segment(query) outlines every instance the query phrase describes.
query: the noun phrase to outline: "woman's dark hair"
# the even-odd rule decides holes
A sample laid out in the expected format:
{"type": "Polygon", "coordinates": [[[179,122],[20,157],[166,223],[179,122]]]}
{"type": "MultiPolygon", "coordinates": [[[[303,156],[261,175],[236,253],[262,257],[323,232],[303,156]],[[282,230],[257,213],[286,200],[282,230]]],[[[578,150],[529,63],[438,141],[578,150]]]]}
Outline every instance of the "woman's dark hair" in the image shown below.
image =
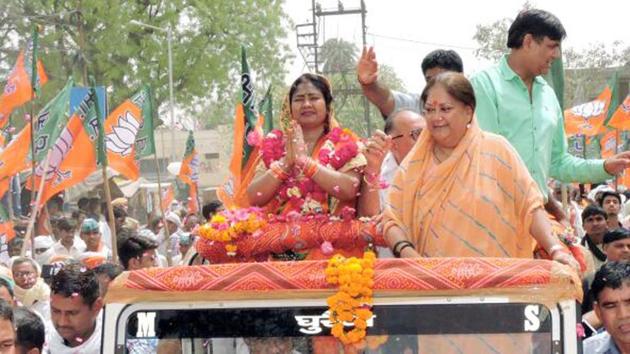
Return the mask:
{"type": "Polygon", "coordinates": [[[449,50],[439,49],[433,51],[426,55],[422,61],[421,66],[423,75],[425,75],[428,70],[435,68],[439,68],[444,69],[447,71],[452,71],[462,73],[463,71],[463,63],[461,57],[453,50],[449,50]]]}
{"type": "Polygon", "coordinates": [[[421,95],[421,101],[426,104],[430,89],[439,84],[444,87],[449,95],[465,105],[471,107],[474,112],[476,105],[476,101],[473,88],[470,82],[463,74],[454,72],[443,72],[430,80],[425,87],[421,95]]]}
{"type": "Polygon", "coordinates": [[[535,40],[539,42],[546,37],[552,40],[558,41],[566,38],[566,31],[558,18],[554,15],[546,11],[537,9],[529,9],[519,13],[517,17],[511,25],[508,31],[507,47],[516,49],[521,47],[526,34],[531,34],[535,40]]]}
{"type": "Polygon", "coordinates": [[[223,206],[222,202],[218,200],[213,200],[206,204],[202,207],[202,214],[204,218],[204,219],[209,220],[213,215],[217,213],[217,210],[223,206]]]}
{"type": "Polygon", "coordinates": [[[305,73],[296,79],[291,86],[289,92],[289,102],[291,102],[296,90],[300,84],[309,82],[313,84],[322,94],[324,98],[326,104],[327,112],[330,112],[331,105],[333,100],[332,90],[328,81],[322,76],[309,73],[305,73]]]}
{"type": "Polygon", "coordinates": [[[14,322],[16,329],[16,344],[26,350],[37,348],[41,353],[45,342],[45,328],[43,322],[38,315],[23,307],[14,308],[14,322]]]}
{"type": "Polygon", "coordinates": [[[621,288],[624,283],[630,282],[630,263],[622,261],[617,262],[608,262],[601,266],[595,275],[591,287],[591,291],[595,300],[598,301],[599,294],[606,288],[617,289],[621,288]]]}
{"type": "Polygon", "coordinates": [[[54,274],[51,285],[51,294],[56,294],[67,298],[77,294],[82,297],[83,303],[91,307],[100,295],[98,280],[95,273],[91,270],[86,270],[80,266],[76,265],[64,266],[55,276],[54,274]]]}

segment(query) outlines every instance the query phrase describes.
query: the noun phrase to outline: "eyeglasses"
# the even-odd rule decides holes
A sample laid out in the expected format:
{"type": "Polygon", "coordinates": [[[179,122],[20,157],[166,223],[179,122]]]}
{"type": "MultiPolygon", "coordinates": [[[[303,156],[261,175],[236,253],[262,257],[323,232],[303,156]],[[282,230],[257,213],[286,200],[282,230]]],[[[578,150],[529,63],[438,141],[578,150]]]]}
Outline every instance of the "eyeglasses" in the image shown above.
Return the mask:
{"type": "Polygon", "coordinates": [[[14,277],[16,278],[31,277],[35,276],[35,272],[27,271],[16,271],[18,272],[14,272],[14,277]]]}
{"type": "MultiPolygon", "coordinates": [[[[416,141],[420,135],[422,131],[422,128],[418,128],[411,130],[408,134],[415,142],[416,141]]],[[[406,136],[407,134],[402,134],[392,137],[392,141],[393,140],[406,136]]]]}

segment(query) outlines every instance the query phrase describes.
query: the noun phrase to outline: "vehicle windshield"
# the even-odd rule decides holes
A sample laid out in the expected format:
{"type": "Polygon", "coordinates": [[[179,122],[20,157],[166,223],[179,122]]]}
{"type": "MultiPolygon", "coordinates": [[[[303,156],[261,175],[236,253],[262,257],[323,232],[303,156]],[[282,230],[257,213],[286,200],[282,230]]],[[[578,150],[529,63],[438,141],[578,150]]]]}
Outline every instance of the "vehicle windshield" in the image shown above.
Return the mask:
{"type": "MultiPolygon", "coordinates": [[[[374,315],[368,323],[366,340],[362,346],[346,348],[335,338],[331,336],[327,308],[323,307],[225,308],[184,310],[180,309],[136,311],[129,317],[125,326],[126,349],[128,353],[155,352],[160,345],[163,352],[179,350],[183,353],[224,353],[228,354],[283,353],[293,354],[300,353],[451,353],[464,352],[487,353],[548,353],[552,351],[552,317],[548,308],[538,304],[508,303],[468,303],[464,304],[434,304],[380,305],[373,307],[374,315]]],[[[352,325],[348,323],[346,330],[352,329],[352,325]]]]}

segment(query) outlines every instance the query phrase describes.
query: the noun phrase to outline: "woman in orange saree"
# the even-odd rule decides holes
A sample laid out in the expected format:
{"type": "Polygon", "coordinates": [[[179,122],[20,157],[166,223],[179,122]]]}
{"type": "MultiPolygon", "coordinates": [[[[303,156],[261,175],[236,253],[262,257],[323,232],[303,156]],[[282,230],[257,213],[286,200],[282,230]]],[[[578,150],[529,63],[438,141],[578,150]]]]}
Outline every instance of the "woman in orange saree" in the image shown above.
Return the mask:
{"type": "MultiPolygon", "coordinates": [[[[349,130],[340,128],[334,118],[332,107],[332,91],[328,80],[318,75],[304,74],[293,83],[283,106],[281,117],[282,130],[274,130],[265,137],[261,146],[261,160],[257,168],[256,176],[247,188],[247,195],[250,205],[261,207],[269,214],[284,216],[291,218],[297,215],[315,215],[319,214],[340,215],[356,207],[356,202],[362,175],[362,170],[366,163],[365,157],[360,153],[357,137],[349,130]]],[[[319,249],[308,250],[308,259],[320,259],[328,257],[319,249]]],[[[345,254],[360,255],[363,250],[345,249],[340,252],[345,254]]]]}

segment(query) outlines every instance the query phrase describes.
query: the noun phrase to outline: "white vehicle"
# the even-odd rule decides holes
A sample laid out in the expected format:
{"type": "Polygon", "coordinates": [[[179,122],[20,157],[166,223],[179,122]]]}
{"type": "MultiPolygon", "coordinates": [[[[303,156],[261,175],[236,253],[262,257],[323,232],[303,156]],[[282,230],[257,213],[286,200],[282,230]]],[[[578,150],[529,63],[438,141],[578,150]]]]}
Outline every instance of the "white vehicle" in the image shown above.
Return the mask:
{"type": "Polygon", "coordinates": [[[325,261],[247,263],[153,269],[124,273],[111,284],[106,300],[103,333],[103,353],[223,353],[227,354],[256,353],[486,353],[581,353],[576,331],[577,313],[576,302],[581,296],[581,284],[576,274],[563,265],[543,260],[476,258],[427,258],[415,260],[392,259],[378,260],[375,269],[373,317],[368,323],[366,342],[362,347],[345,348],[330,332],[326,300],[336,290],[326,284],[324,275],[325,261]]]}

